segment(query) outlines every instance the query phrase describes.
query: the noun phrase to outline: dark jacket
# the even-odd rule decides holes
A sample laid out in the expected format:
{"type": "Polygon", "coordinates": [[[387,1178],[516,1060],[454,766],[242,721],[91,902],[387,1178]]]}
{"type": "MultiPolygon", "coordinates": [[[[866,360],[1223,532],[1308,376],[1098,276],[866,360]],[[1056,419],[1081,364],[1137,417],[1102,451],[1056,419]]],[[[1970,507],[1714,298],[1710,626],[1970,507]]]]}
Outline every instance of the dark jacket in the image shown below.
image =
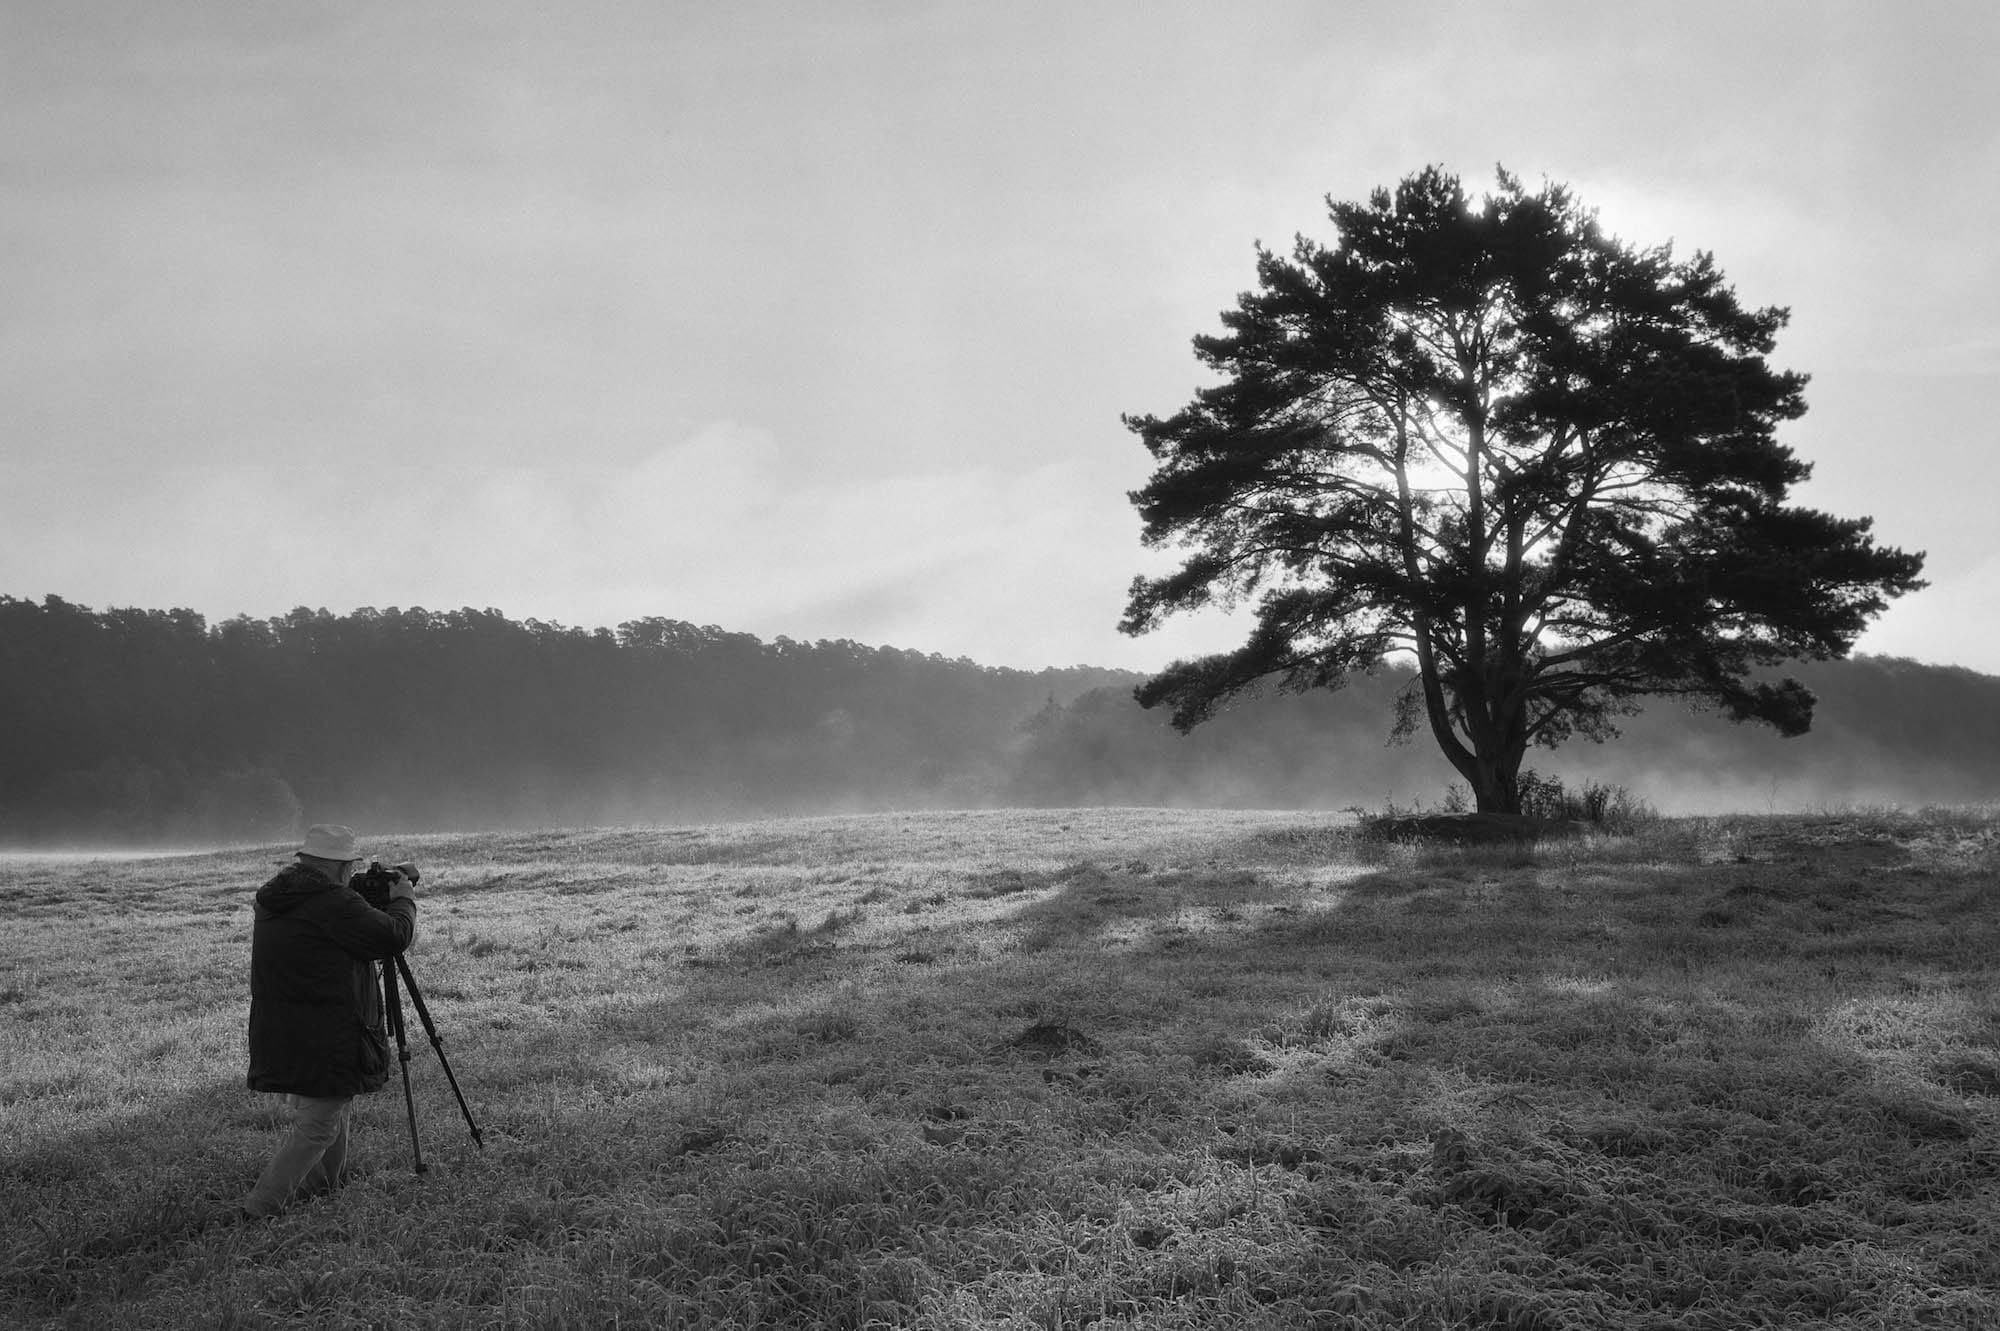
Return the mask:
{"type": "Polygon", "coordinates": [[[256,893],[252,945],[248,1085],[252,1090],[328,1098],[378,1090],[386,1083],[389,1065],[378,960],[399,955],[414,937],[416,902],[407,898],[392,899],[386,912],[373,909],[353,888],[340,886],[304,863],[284,868],[256,893]]]}

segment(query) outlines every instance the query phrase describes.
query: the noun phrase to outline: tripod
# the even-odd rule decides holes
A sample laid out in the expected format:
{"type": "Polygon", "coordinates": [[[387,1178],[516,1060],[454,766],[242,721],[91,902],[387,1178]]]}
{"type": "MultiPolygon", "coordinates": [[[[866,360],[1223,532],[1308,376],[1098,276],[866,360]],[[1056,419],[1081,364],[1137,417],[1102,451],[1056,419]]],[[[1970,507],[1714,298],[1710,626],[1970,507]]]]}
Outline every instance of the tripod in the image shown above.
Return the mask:
{"type": "Polygon", "coordinates": [[[406,1029],[399,995],[398,976],[409,996],[460,1107],[475,1146],[483,1150],[483,1139],[443,1049],[443,1044],[404,956],[400,954],[381,960],[381,971],[385,1014],[396,1044],[402,1072],[415,1172],[421,1176],[425,1171],[418,1131],[409,1069],[410,1053],[406,1038],[406,1029]]]}

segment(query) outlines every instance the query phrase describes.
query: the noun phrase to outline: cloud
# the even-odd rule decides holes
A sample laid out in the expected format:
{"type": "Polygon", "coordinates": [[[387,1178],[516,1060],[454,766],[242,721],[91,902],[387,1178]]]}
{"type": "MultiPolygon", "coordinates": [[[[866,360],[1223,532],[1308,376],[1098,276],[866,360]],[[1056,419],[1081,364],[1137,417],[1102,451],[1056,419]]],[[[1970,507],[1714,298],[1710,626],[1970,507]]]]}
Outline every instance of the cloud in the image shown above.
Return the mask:
{"type": "MultiPolygon", "coordinates": [[[[213,466],[146,470],[0,466],[0,486],[14,499],[12,520],[0,528],[0,562],[13,596],[53,593],[90,605],[190,606],[213,618],[276,615],[296,606],[471,606],[591,628],[656,615],[773,637],[844,638],[1023,668],[1084,663],[1153,670],[1175,657],[1225,650],[1242,641],[1244,622],[1219,614],[1176,620],[1136,641],[1114,632],[1132,576],[1162,570],[1171,556],[1143,550],[1125,492],[1140,479],[1130,457],[1088,456],[1013,472],[986,466],[870,478],[806,478],[770,431],[717,421],[629,466],[407,467],[384,472],[332,462],[313,467],[213,466]]],[[[1896,604],[1861,641],[1863,650],[2000,672],[2000,638],[1984,613],[2000,555],[1964,568],[1933,570],[1936,586],[1896,604]]]]}
{"type": "Polygon", "coordinates": [[[190,606],[212,617],[278,614],[294,606],[474,606],[592,628],[656,614],[771,637],[847,638],[1026,668],[1084,663],[1155,665],[1198,646],[1189,625],[1135,643],[1114,633],[1131,575],[1159,561],[1142,550],[1125,493],[1137,480],[1131,457],[1082,458],[1010,472],[989,465],[873,478],[806,478],[768,430],[717,421],[629,466],[489,467],[225,466],[79,471],[48,466],[0,466],[0,482],[17,498],[19,519],[0,531],[0,566],[11,571],[10,595],[58,595],[90,605],[190,606]]]}
{"type": "Polygon", "coordinates": [[[1989,376],[2000,374],[2000,338],[1974,337],[1944,343],[1901,350],[1875,360],[1868,368],[1894,374],[1924,377],[1989,376]]]}
{"type": "MultiPolygon", "coordinates": [[[[126,0],[111,6],[17,6],[0,165],[18,185],[0,228],[14,262],[0,340],[1,591],[262,615],[300,604],[473,604],[581,624],[658,613],[792,637],[845,636],[997,661],[1150,664],[1240,640],[1227,624],[1177,621],[1137,642],[1113,632],[1131,574],[1155,567],[1122,494],[1144,478],[1120,411],[1171,411],[1204,375],[1186,348],[1254,278],[1251,241],[1326,234],[1321,194],[1353,199],[1432,159],[1485,186],[1492,162],[1568,182],[1632,240],[1711,248],[1747,301],[1795,306],[1776,363],[1817,373],[1803,435],[1834,511],[1874,510],[1896,543],[1964,550],[1988,545],[1980,388],[1992,371],[1994,116],[1980,40],[1997,21],[1976,5],[1938,21],[1845,11],[1823,18],[1701,3],[1665,24],[1609,7],[1576,12],[1277,5],[1247,16],[1214,8],[1075,7],[1023,19],[1004,6],[775,17],[764,7],[461,5],[425,17],[373,0],[320,14],[209,4],[196,17],[126,0]]],[[[1968,641],[1982,618],[1977,587],[1950,585],[1919,597],[1968,641]]]]}
{"type": "Polygon", "coordinates": [[[1968,565],[1942,566],[1934,559],[1926,571],[1932,585],[1923,590],[1895,601],[1860,638],[1857,648],[1865,653],[1906,657],[1935,664],[1956,665],[1985,673],[2000,674],[2000,634],[1990,612],[1993,587],[2000,582],[2000,554],[1989,554],[1968,565]]]}

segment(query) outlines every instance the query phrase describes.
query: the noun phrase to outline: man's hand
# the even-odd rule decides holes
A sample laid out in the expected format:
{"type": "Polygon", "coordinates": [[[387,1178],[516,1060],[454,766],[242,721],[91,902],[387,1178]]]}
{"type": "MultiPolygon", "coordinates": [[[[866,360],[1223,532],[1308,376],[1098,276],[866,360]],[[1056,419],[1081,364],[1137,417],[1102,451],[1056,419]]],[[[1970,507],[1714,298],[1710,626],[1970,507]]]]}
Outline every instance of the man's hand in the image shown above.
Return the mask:
{"type": "Polygon", "coordinates": [[[416,864],[404,862],[391,866],[395,879],[390,891],[390,899],[405,898],[414,901],[416,896],[415,885],[421,876],[416,864]]]}

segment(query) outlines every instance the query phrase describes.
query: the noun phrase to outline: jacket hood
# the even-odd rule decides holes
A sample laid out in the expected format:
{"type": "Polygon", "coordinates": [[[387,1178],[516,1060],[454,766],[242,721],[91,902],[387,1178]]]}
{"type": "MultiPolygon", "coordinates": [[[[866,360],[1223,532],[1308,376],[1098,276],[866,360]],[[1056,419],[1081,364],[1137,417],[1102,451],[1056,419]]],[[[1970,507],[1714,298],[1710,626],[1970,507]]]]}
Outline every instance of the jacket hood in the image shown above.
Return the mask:
{"type": "Polygon", "coordinates": [[[336,887],[335,883],[317,871],[302,864],[294,864],[284,868],[257,891],[255,898],[257,907],[274,914],[287,913],[312,897],[336,887]]]}

